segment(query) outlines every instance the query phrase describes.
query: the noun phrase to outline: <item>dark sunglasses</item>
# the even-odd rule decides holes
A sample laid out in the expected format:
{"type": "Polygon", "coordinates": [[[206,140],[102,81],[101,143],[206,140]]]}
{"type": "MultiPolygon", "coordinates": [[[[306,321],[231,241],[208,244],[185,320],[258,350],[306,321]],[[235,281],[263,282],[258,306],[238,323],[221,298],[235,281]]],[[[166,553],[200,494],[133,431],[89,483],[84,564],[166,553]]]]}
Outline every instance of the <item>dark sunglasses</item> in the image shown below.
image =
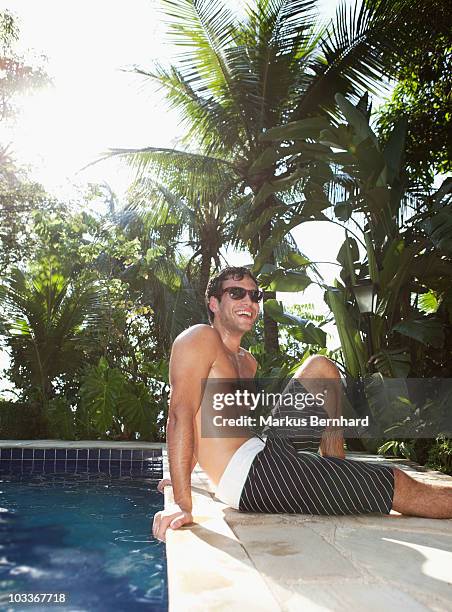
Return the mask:
{"type": "Polygon", "coordinates": [[[231,299],[236,300],[240,300],[244,298],[247,294],[253,303],[259,303],[262,299],[263,295],[263,291],[259,290],[248,290],[242,287],[236,287],[232,287],[224,288],[221,293],[221,297],[224,293],[228,293],[231,299]]]}

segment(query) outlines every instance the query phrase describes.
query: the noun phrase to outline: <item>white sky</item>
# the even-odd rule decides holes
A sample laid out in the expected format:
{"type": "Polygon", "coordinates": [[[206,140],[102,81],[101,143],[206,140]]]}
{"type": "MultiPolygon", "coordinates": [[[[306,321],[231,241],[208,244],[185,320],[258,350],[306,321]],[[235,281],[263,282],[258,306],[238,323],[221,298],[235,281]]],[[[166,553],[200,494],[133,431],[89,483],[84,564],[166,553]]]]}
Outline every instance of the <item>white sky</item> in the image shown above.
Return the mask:
{"type": "MultiPolygon", "coordinates": [[[[79,172],[82,167],[98,158],[107,149],[117,147],[174,146],[181,135],[175,116],[168,110],[163,98],[147,80],[121,70],[134,65],[150,68],[156,59],[163,63],[171,57],[172,49],[165,40],[165,27],[158,0],[135,0],[128,2],[113,0],[8,0],[0,0],[0,10],[9,9],[18,19],[20,30],[19,52],[46,56],[45,68],[53,82],[52,87],[23,97],[18,102],[22,110],[19,119],[13,127],[0,124],[0,143],[9,143],[16,160],[31,167],[33,177],[59,197],[75,197],[74,185],[82,186],[89,182],[107,182],[121,198],[133,174],[119,160],[111,160],[79,172]]],[[[295,230],[294,234],[301,250],[313,260],[334,261],[343,238],[342,229],[326,223],[309,223],[295,230]]],[[[320,312],[326,312],[321,290],[311,287],[302,295],[301,302],[315,302],[320,312]]],[[[333,266],[319,266],[327,282],[331,282],[338,269],[333,266]]],[[[322,0],[319,4],[325,13],[332,13],[338,0],[322,0]]],[[[287,301],[300,302],[300,295],[293,295],[287,301]]],[[[243,262],[242,256],[232,254],[231,259],[243,262]]],[[[243,7],[241,0],[229,0],[236,6],[243,7]]]]}
{"type": "MultiPolygon", "coordinates": [[[[134,0],[128,3],[116,0],[34,0],[0,0],[0,10],[7,8],[17,16],[20,28],[19,52],[30,50],[46,56],[45,68],[53,82],[53,87],[24,97],[19,101],[22,111],[19,122],[8,130],[0,123],[0,142],[10,142],[18,160],[32,165],[34,176],[50,190],[60,194],[67,194],[66,183],[101,182],[106,179],[119,196],[125,191],[130,175],[121,162],[113,160],[77,173],[80,169],[112,147],[174,146],[181,133],[174,113],[170,112],[153,84],[141,77],[122,71],[132,66],[151,67],[155,60],[165,63],[174,51],[165,39],[165,25],[158,0],[134,0]]],[[[331,12],[338,0],[321,0],[319,5],[331,12]]],[[[230,0],[231,5],[244,6],[240,0],[230,0]]]]}

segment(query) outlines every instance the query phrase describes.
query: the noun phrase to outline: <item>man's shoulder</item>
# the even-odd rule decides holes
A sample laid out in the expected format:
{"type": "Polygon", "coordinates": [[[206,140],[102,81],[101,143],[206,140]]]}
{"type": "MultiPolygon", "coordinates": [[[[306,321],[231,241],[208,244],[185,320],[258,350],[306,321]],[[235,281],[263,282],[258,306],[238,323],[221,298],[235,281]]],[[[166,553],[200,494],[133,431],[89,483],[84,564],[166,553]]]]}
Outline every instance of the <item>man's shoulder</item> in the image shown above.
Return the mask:
{"type": "Polygon", "coordinates": [[[207,342],[214,347],[218,346],[222,342],[218,333],[212,326],[205,324],[197,324],[185,330],[177,336],[173,344],[174,347],[196,347],[202,344],[203,346],[207,342]]]}

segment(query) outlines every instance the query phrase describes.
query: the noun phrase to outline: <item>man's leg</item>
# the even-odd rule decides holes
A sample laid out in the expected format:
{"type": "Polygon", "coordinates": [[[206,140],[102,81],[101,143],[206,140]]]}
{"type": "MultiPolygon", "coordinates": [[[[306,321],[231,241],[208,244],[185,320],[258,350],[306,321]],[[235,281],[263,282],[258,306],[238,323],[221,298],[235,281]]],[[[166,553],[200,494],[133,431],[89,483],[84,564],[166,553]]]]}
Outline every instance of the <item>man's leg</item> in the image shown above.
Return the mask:
{"type": "MultiPolygon", "coordinates": [[[[342,411],[342,386],[340,373],[334,362],[323,356],[318,355],[309,357],[295,373],[294,378],[300,382],[309,392],[314,394],[321,393],[324,398],[324,402],[323,407],[329,418],[340,418],[342,411]]],[[[320,444],[320,452],[322,456],[345,458],[343,434],[341,429],[336,427],[328,427],[323,433],[320,444]]]]}
{"type": "Polygon", "coordinates": [[[405,515],[416,516],[430,518],[452,518],[452,486],[440,484],[436,485],[420,482],[411,477],[400,469],[394,468],[394,495],[392,509],[405,515]]]}

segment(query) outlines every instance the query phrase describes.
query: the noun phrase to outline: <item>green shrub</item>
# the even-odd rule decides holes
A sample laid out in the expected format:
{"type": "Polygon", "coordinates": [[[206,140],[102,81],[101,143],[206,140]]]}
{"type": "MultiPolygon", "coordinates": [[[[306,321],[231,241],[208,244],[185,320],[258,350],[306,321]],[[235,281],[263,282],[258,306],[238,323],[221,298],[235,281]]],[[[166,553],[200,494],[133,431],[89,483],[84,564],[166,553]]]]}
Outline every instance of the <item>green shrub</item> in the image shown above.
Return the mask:
{"type": "Polygon", "coordinates": [[[28,439],[37,439],[46,437],[46,421],[39,404],[24,403],[16,402],[0,401],[0,439],[17,439],[21,440],[28,439]]]}
{"type": "Polygon", "coordinates": [[[77,426],[79,435],[83,437],[119,438],[155,441],[159,440],[162,421],[161,392],[158,398],[152,396],[146,386],[141,382],[131,382],[118,368],[110,367],[107,360],[102,356],[97,366],[89,366],[85,369],[80,390],[80,404],[76,412],[77,426]]]}
{"type": "Polygon", "coordinates": [[[447,474],[452,474],[452,440],[440,435],[437,439],[419,439],[391,440],[386,442],[379,447],[377,452],[381,454],[404,458],[414,461],[431,469],[437,470],[447,474]]]}
{"type": "Polygon", "coordinates": [[[428,457],[426,465],[431,468],[452,475],[452,440],[444,437],[438,437],[429,450],[428,457]]]}
{"type": "Polygon", "coordinates": [[[54,439],[72,440],[76,439],[75,430],[75,416],[67,399],[63,396],[59,396],[52,399],[47,403],[45,414],[48,434],[49,438],[54,439]]]}

